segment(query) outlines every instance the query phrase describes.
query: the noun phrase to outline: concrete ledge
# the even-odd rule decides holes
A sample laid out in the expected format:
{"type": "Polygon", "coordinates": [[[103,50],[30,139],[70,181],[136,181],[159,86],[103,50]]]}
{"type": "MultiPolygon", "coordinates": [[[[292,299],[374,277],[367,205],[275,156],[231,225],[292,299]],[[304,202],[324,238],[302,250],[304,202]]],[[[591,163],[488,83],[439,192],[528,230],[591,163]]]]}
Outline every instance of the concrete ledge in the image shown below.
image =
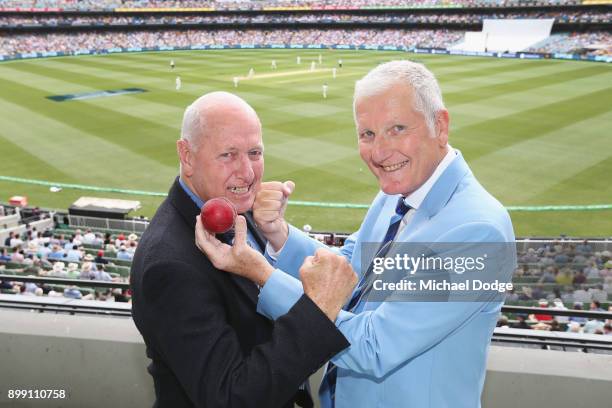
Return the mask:
{"type": "MultiPolygon", "coordinates": [[[[153,403],[153,384],[146,368],[149,362],[145,355],[144,343],[131,319],[119,317],[81,316],[6,310],[0,310],[0,407],[150,407],[153,403]],[[10,389],[32,390],[37,389],[64,389],[68,398],[61,400],[9,400],[6,393],[10,389]]],[[[484,408],[536,407],[541,408],[608,407],[612,396],[612,355],[591,354],[493,346],[490,353],[485,387],[482,399],[484,408]]],[[[316,380],[311,382],[316,390],[316,380]]]]}

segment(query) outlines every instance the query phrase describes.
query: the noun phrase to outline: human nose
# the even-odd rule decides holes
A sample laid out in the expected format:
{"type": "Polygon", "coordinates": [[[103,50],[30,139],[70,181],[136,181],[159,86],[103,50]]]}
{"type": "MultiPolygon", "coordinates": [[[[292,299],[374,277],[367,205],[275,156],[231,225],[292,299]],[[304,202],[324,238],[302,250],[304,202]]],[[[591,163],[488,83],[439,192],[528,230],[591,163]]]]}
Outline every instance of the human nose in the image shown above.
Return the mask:
{"type": "Polygon", "coordinates": [[[379,163],[383,162],[392,154],[392,150],[388,139],[385,135],[381,133],[375,138],[372,149],[372,158],[375,162],[379,163]]]}
{"type": "Polygon", "coordinates": [[[235,175],[239,178],[247,181],[251,181],[254,176],[254,171],[252,165],[252,161],[249,159],[248,154],[243,154],[237,162],[237,166],[235,170],[235,175]]]}

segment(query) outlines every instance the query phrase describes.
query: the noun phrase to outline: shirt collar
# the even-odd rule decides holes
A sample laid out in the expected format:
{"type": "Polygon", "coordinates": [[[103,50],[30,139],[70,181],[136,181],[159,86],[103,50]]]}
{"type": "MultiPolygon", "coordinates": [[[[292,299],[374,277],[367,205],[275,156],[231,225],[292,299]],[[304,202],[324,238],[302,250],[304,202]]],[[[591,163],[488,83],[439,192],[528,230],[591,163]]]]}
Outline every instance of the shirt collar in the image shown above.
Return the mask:
{"type": "MultiPolygon", "coordinates": [[[[183,180],[179,177],[179,183],[185,192],[200,209],[204,206],[205,201],[199,198],[196,194],[192,192],[190,188],[185,184],[183,180]]],[[[252,231],[247,230],[247,242],[249,242],[251,247],[256,249],[260,248],[259,244],[251,232],[252,231]]],[[[262,248],[258,250],[261,252],[264,249],[262,248]]]]}
{"type": "Polygon", "coordinates": [[[185,192],[192,200],[196,205],[197,207],[201,209],[205,202],[194,193],[191,190],[184,182],[180,176],[179,178],[179,183],[185,192]]]}
{"type": "Polygon", "coordinates": [[[429,178],[416,190],[404,199],[404,203],[417,211],[427,195],[435,183],[446,169],[457,156],[457,152],[448,144],[448,151],[429,178]]]}

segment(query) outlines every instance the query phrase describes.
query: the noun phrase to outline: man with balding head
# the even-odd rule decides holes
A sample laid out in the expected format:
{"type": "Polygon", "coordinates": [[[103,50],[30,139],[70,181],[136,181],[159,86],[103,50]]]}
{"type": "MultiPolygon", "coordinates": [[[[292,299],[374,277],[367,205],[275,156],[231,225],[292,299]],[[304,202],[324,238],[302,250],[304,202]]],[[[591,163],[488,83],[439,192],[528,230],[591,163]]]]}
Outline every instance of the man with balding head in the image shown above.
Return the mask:
{"type": "MultiPolygon", "coordinates": [[[[352,346],[333,357],[327,367],[320,390],[321,406],[327,408],[414,407],[421,408],[478,408],[485,375],[487,351],[503,300],[499,292],[476,289],[477,282],[509,282],[516,263],[512,222],[505,208],[479,184],[460,152],[449,145],[449,115],[435,76],[424,65],[403,60],[389,62],[376,67],[356,83],[354,95],[354,116],[360,156],[377,180],[380,191],[374,199],[358,231],[351,235],[340,250],[360,277],[360,283],[335,322],[352,346]],[[428,290],[418,283],[436,284],[438,276],[453,282],[474,283],[474,290],[428,290]],[[393,266],[396,258],[418,260],[444,260],[445,265],[405,269],[393,266]],[[453,269],[453,262],[474,261],[476,255],[485,260],[479,272],[453,269]],[[403,289],[400,284],[412,278],[413,289],[403,289]],[[375,265],[381,261],[390,266],[377,271],[375,265]],[[385,294],[384,284],[390,285],[385,294]]],[[[276,269],[264,280],[257,310],[271,318],[281,316],[299,299],[307,286],[300,268],[303,260],[323,246],[285,221],[283,215],[291,188],[280,182],[263,182],[254,204],[254,218],[270,245],[269,254],[276,259],[276,269]]],[[[259,275],[226,268],[250,279],[259,279],[259,275]]]]}
{"type": "Polygon", "coordinates": [[[274,322],[257,313],[256,309],[260,288],[273,269],[263,256],[266,241],[255,228],[250,212],[263,175],[264,166],[261,124],[256,113],[243,99],[225,92],[214,92],[202,96],[186,109],[177,150],[180,161],[180,173],[141,239],[132,264],[133,318],[145,341],[156,392],[156,407],[293,407],[294,401],[303,406],[312,406],[312,400],[300,385],[330,357],[349,345],[333,322],[357,280],[347,262],[327,252],[305,263],[305,275],[316,275],[302,297],[290,311],[274,322]],[[210,257],[203,254],[195,244],[195,227],[200,210],[205,201],[216,197],[225,197],[233,203],[238,213],[234,239],[225,235],[210,252],[210,257]],[[251,268],[261,275],[254,283],[239,276],[227,274],[217,268],[251,268]],[[225,258],[237,260],[238,265],[222,263],[225,258]],[[327,274],[311,273],[321,269],[329,270],[327,274]],[[318,276],[332,276],[324,281],[318,276]]]}

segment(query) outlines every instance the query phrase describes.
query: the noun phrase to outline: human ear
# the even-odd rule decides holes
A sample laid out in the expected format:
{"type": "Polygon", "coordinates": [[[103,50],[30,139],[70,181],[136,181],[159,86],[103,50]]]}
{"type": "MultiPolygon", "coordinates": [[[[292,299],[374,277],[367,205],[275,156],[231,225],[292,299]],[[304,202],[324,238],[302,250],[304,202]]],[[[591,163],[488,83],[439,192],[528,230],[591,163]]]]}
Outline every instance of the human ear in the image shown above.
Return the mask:
{"type": "Polygon", "coordinates": [[[190,177],[193,173],[193,169],[192,154],[188,140],[180,139],[176,143],[177,151],[181,165],[181,171],[185,176],[190,177]]]}
{"type": "Polygon", "coordinates": [[[448,142],[450,117],[447,110],[441,110],[436,113],[436,127],[435,125],[436,132],[436,136],[441,146],[446,146],[448,142]]]}

